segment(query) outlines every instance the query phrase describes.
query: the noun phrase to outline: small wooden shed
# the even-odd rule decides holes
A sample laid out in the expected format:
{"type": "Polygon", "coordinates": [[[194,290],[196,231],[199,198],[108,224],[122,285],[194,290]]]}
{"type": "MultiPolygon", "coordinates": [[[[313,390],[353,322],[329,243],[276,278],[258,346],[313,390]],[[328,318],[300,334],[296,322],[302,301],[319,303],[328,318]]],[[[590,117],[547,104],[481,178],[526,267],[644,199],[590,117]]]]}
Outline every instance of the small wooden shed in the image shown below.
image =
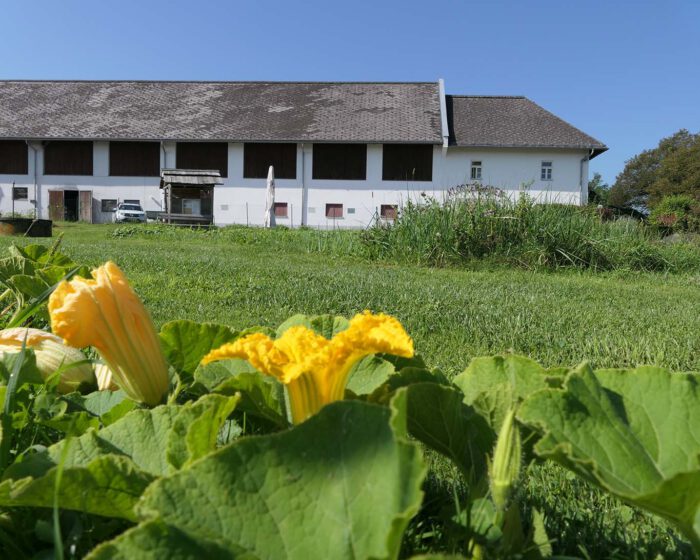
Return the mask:
{"type": "Polygon", "coordinates": [[[214,188],[218,185],[223,185],[219,170],[162,169],[160,185],[164,195],[164,210],[161,214],[161,220],[167,223],[182,224],[213,224],[214,188]]]}

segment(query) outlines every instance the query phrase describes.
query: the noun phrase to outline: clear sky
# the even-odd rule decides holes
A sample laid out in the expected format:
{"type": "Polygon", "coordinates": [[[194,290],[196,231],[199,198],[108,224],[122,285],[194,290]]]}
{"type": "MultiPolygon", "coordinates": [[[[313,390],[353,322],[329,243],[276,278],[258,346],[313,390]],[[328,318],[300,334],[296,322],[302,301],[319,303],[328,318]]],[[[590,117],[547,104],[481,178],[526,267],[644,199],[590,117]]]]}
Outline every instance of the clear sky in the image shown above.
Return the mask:
{"type": "Polygon", "coordinates": [[[591,172],[598,171],[611,183],[628,158],[681,128],[700,131],[700,0],[517,1],[433,0],[274,1],[156,0],[3,0],[0,23],[0,79],[123,79],[365,81],[433,81],[444,77],[448,94],[523,94],[608,145],[611,150],[591,161],[591,172]]]}

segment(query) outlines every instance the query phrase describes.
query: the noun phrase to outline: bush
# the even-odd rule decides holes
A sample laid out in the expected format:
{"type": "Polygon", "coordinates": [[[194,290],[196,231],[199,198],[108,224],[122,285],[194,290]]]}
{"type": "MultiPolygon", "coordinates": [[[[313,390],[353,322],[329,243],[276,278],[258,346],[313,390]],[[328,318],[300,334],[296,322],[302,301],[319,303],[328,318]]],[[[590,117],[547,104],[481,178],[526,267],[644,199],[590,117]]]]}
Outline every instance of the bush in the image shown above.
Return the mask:
{"type": "Polygon", "coordinates": [[[683,270],[700,268],[700,249],[686,244],[672,249],[660,243],[659,230],[642,222],[628,219],[605,221],[594,208],[555,204],[538,204],[525,194],[515,202],[496,189],[474,189],[466,187],[451,190],[443,202],[427,196],[421,204],[409,202],[392,225],[378,224],[363,234],[370,256],[440,266],[461,264],[478,259],[485,259],[532,268],[571,268],[605,270],[620,269],[643,270],[683,270]]]}
{"type": "Polygon", "coordinates": [[[682,232],[700,232],[700,202],[695,198],[688,195],[671,195],[663,198],[658,205],[655,206],[650,216],[650,221],[669,233],[682,232]]]}

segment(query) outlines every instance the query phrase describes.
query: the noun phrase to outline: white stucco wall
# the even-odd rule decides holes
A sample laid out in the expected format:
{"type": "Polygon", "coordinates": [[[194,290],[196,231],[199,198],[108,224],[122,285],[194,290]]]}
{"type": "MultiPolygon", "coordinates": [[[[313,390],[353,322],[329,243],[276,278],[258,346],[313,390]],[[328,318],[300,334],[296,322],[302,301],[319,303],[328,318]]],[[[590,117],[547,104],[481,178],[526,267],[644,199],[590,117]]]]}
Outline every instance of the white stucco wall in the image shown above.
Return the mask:
{"type": "MultiPolygon", "coordinates": [[[[289,217],[277,219],[279,225],[300,226],[303,219],[310,227],[366,227],[377,214],[382,204],[403,204],[407,199],[421,200],[422,193],[439,198],[451,187],[470,182],[471,161],[477,160],[482,162],[482,184],[498,187],[518,197],[523,185],[529,185],[526,192],[542,201],[577,204],[586,203],[587,187],[581,192],[581,168],[584,174],[583,184],[588,185],[588,164],[580,162],[587,154],[582,150],[479,149],[450,148],[445,151],[440,145],[433,148],[433,180],[426,182],[382,181],[382,145],[367,145],[367,178],[362,181],[342,181],[314,180],[312,176],[313,146],[299,144],[297,148],[297,179],[276,179],[276,201],[288,203],[289,217]],[[334,220],[325,218],[325,206],[329,203],[343,204],[344,218],[334,220]],[[552,181],[540,181],[541,161],[551,161],[553,165],[552,181]],[[307,211],[303,210],[302,170],[306,189],[307,211]]],[[[109,146],[107,142],[94,142],[93,176],[57,176],[43,175],[43,152],[39,143],[36,203],[41,217],[48,217],[48,190],[91,190],[93,198],[93,221],[98,222],[112,221],[113,213],[101,213],[101,199],[139,200],[146,211],[160,211],[162,206],[158,177],[109,177],[109,146]]],[[[217,225],[240,224],[261,225],[263,221],[266,179],[243,179],[243,143],[229,143],[228,176],[214,194],[214,220],[217,225]]],[[[34,208],[34,153],[29,149],[29,173],[25,175],[0,175],[0,213],[7,216],[12,210],[11,183],[29,188],[29,201],[15,201],[15,212],[30,214],[34,208]]],[[[164,142],[161,146],[161,167],[175,167],[175,142],[164,142]]]]}

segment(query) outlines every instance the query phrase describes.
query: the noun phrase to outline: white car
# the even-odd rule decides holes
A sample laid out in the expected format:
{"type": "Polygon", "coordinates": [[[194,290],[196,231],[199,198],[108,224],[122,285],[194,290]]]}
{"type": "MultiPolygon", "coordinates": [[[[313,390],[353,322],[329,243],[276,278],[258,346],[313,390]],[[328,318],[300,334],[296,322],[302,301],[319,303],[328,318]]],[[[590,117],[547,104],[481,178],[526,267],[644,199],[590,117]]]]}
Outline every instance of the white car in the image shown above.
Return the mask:
{"type": "Polygon", "coordinates": [[[115,212],[114,221],[118,223],[129,222],[138,222],[145,223],[147,220],[146,214],[143,210],[140,204],[128,203],[119,203],[115,212]]]}

